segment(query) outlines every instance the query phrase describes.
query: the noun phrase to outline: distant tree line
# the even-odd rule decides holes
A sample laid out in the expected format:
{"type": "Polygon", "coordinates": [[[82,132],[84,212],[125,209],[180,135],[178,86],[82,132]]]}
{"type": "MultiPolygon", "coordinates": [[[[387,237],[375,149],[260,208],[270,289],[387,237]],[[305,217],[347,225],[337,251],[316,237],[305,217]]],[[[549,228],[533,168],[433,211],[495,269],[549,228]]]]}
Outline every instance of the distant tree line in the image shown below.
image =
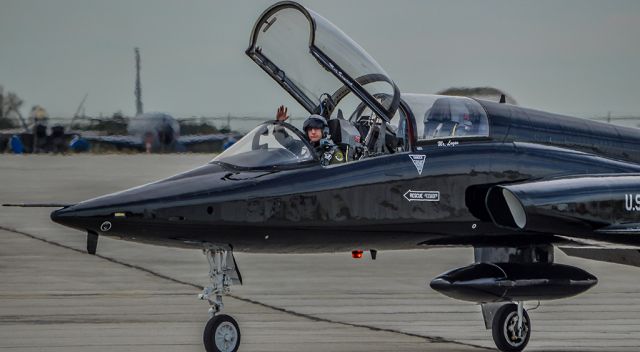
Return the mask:
{"type": "Polygon", "coordinates": [[[19,126],[14,122],[16,117],[22,121],[22,116],[19,110],[23,104],[23,100],[14,92],[9,91],[5,96],[4,90],[4,86],[0,85],[0,129],[14,128],[19,126]]]}

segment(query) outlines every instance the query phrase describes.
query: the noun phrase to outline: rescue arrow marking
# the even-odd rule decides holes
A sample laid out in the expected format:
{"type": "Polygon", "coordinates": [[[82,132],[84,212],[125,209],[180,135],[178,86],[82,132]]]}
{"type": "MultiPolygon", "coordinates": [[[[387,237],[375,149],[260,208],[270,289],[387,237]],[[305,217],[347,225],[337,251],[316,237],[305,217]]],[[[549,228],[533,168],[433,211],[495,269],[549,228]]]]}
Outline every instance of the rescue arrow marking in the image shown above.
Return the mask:
{"type": "Polygon", "coordinates": [[[415,191],[409,190],[403,195],[409,202],[414,201],[427,201],[434,202],[440,200],[440,191],[415,191]]]}

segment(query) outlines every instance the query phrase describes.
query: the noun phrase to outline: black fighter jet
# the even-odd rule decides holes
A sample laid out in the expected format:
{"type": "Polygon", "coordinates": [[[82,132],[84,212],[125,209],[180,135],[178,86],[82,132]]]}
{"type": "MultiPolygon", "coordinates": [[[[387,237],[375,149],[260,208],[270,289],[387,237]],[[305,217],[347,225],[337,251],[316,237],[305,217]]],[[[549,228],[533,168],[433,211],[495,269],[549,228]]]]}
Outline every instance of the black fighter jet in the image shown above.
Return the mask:
{"type": "Polygon", "coordinates": [[[531,322],[522,302],[564,298],[584,292],[596,284],[598,279],[582,269],[553,262],[555,246],[571,255],[640,266],[640,261],[628,251],[614,246],[640,247],[640,131],[501,103],[457,97],[402,93],[381,67],[362,48],[326,19],[295,2],[285,1],[269,7],[256,21],[246,54],[310,113],[323,115],[328,120],[330,137],[344,152],[347,162],[324,166],[303,133],[287,123],[272,121],[259,125],[229,149],[202,167],[150,184],[63,207],[50,215],[53,221],[88,233],[88,252],[95,254],[98,236],[111,236],[127,240],[171,246],[203,248],[209,259],[211,283],[200,296],[209,301],[211,317],[203,333],[206,351],[237,351],[241,334],[235,319],[221,313],[223,295],[240,276],[232,251],[287,253],[349,251],[361,256],[363,250],[377,251],[445,246],[473,246],[475,259],[471,265],[446,272],[431,281],[431,287],[444,295],[481,304],[485,322],[500,351],[523,351],[531,335],[531,322]],[[598,243],[598,247],[580,248],[584,244],[598,243]]]}

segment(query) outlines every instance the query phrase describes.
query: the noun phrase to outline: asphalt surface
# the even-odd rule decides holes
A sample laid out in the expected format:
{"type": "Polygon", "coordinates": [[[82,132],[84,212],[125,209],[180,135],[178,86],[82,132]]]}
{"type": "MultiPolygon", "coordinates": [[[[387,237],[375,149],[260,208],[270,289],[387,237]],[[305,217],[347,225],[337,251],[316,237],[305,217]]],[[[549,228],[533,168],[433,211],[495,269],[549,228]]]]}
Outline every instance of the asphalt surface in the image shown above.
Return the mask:
{"type": "MultiPolygon", "coordinates": [[[[0,208],[0,351],[202,351],[202,330],[207,319],[207,304],[195,298],[207,281],[208,264],[200,251],[158,247],[101,238],[97,257],[85,254],[85,234],[53,224],[48,217],[50,209],[24,208],[0,208]]],[[[490,331],[485,330],[479,306],[450,299],[431,290],[426,284],[435,276],[447,270],[472,263],[473,255],[470,248],[379,252],[377,260],[351,258],[350,253],[299,255],[236,254],[246,285],[233,287],[233,297],[225,297],[225,312],[238,319],[242,332],[241,351],[483,351],[494,347],[490,331]]],[[[640,351],[640,268],[594,262],[568,257],[556,250],[556,262],[578,266],[598,276],[600,284],[583,295],[569,299],[547,302],[529,312],[534,333],[526,351],[640,351]]],[[[23,156],[0,155],[0,202],[71,203],[148,182],[193,168],[208,161],[210,157],[202,155],[133,155],[23,156]]],[[[535,307],[538,302],[528,302],[527,307],[535,307]]]]}

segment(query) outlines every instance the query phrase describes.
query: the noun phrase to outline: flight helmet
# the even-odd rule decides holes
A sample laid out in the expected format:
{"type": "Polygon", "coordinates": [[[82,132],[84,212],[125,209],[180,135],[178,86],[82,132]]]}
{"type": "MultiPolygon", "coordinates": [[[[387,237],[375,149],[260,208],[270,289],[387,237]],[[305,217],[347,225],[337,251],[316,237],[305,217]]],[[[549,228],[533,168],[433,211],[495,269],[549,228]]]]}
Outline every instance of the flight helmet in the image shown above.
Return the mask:
{"type": "Polygon", "coordinates": [[[318,128],[324,130],[328,128],[328,125],[326,120],[323,116],[315,114],[311,115],[304,121],[303,126],[303,130],[306,132],[308,128],[318,128]]]}

